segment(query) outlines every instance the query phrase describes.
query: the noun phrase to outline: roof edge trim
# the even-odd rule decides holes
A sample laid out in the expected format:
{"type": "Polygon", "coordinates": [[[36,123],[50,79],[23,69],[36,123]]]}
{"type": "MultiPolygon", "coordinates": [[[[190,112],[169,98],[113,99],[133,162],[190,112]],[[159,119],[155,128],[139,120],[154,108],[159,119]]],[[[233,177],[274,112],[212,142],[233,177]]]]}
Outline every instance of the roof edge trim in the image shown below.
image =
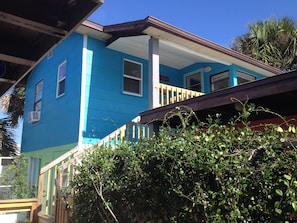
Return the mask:
{"type": "Polygon", "coordinates": [[[90,21],[83,22],[83,25],[88,26],[97,30],[102,31],[115,37],[117,37],[113,39],[117,39],[119,37],[131,36],[132,32],[134,36],[137,35],[143,35],[146,28],[153,27],[164,31],[180,37],[201,45],[209,48],[219,52],[235,58],[251,64],[255,66],[268,71],[275,74],[279,74],[284,73],[280,69],[273,67],[255,59],[231,49],[227,48],[186,31],[167,23],[151,16],[149,16],[144,19],[127,22],[110,25],[104,26],[99,25],[90,21]]]}
{"type": "Polygon", "coordinates": [[[151,26],[162,30],[194,42],[204,46],[228,55],[244,61],[252,64],[256,66],[264,69],[276,74],[280,74],[283,73],[281,70],[273,67],[257,60],[253,58],[243,54],[236,51],[222,46],[191,33],[174,26],[155,18],[150,16],[149,16],[144,20],[148,23],[145,27],[151,26]]]}

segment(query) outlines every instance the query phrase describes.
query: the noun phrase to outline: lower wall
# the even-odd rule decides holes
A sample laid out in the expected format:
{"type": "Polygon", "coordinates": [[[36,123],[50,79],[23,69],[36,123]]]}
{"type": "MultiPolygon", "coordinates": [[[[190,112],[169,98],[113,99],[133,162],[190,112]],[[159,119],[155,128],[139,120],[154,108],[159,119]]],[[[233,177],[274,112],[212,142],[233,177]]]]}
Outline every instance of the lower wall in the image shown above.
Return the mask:
{"type": "Polygon", "coordinates": [[[77,146],[77,143],[72,143],[74,144],[69,144],[55,147],[45,148],[47,149],[38,150],[30,152],[23,153],[25,157],[27,157],[36,158],[40,160],[40,167],[42,167],[55,159],[62,155],[66,152],[77,146]]]}

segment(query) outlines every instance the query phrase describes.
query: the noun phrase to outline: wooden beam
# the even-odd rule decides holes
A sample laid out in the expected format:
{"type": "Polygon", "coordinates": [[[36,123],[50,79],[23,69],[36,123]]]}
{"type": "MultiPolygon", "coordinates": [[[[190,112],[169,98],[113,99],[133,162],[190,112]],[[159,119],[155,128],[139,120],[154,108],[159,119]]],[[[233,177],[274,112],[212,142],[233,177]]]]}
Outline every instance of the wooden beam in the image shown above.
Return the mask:
{"type": "Polygon", "coordinates": [[[22,65],[30,67],[34,65],[37,62],[33,60],[30,60],[22,58],[9,55],[0,53],[0,60],[1,60],[13,63],[22,65]]]}
{"type": "Polygon", "coordinates": [[[61,38],[65,37],[68,32],[68,31],[58,28],[40,23],[33,21],[20,17],[10,14],[0,11],[0,21],[15,25],[32,30],[36,31],[37,32],[42,33],[53,36],[61,38]]]}
{"type": "Polygon", "coordinates": [[[0,213],[3,212],[15,212],[30,211],[30,222],[33,222],[33,214],[37,206],[37,199],[33,198],[29,199],[20,199],[4,200],[0,200],[0,213]]]}
{"type": "Polygon", "coordinates": [[[6,83],[13,84],[17,81],[16,80],[12,80],[3,78],[0,78],[0,83],[6,83]]]}

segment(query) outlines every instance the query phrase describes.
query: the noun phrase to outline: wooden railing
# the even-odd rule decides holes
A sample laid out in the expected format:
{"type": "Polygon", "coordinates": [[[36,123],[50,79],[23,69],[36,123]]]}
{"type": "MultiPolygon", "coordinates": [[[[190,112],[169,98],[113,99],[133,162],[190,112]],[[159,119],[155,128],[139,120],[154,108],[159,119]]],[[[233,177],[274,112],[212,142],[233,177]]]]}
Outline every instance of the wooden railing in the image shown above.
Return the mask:
{"type": "MultiPolygon", "coordinates": [[[[68,223],[70,214],[67,203],[67,196],[64,190],[68,189],[74,174],[74,167],[78,164],[82,154],[87,150],[103,145],[114,147],[124,141],[137,142],[143,138],[148,138],[150,134],[148,126],[140,124],[140,117],[138,116],[125,125],[119,128],[107,136],[101,139],[98,144],[90,146],[83,150],[78,147],[74,148],[42,168],[40,172],[38,191],[38,205],[41,205],[41,216],[56,216],[55,223],[63,222],[68,223]]],[[[160,104],[161,106],[188,99],[194,97],[202,95],[202,93],[171,86],[162,84],[160,84],[160,104]]]]}
{"type": "Polygon", "coordinates": [[[140,124],[140,116],[138,116],[125,125],[119,128],[99,141],[98,145],[108,145],[113,147],[116,145],[118,145],[124,141],[135,142],[136,142],[140,139],[144,138],[148,138],[149,134],[149,128],[145,125],[140,124]]]}
{"type": "Polygon", "coordinates": [[[114,147],[125,141],[129,141],[136,142],[142,138],[148,137],[149,133],[149,127],[140,124],[140,117],[138,116],[127,124],[116,130],[104,138],[98,143],[82,150],[78,146],[74,148],[42,168],[40,172],[38,191],[38,204],[42,205],[41,211],[41,215],[46,216],[56,216],[55,223],[63,222],[67,223],[71,214],[67,203],[68,195],[64,192],[68,189],[74,174],[74,168],[78,163],[82,155],[86,150],[90,150],[102,145],[105,145],[114,147]]]}
{"type": "Polygon", "coordinates": [[[160,106],[162,106],[175,103],[181,101],[195,97],[203,95],[203,93],[186,89],[168,85],[160,83],[160,106]]]}
{"type": "Polygon", "coordinates": [[[9,200],[0,200],[0,213],[3,212],[7,213],[8,212],[16,212],[25,211],[23,212],[29,211],[30,213],[30,222],[33,223],[37,223],[37,214],[35,210],[36,210],[37,206],[37,199],[11,199],[9,200]]]}

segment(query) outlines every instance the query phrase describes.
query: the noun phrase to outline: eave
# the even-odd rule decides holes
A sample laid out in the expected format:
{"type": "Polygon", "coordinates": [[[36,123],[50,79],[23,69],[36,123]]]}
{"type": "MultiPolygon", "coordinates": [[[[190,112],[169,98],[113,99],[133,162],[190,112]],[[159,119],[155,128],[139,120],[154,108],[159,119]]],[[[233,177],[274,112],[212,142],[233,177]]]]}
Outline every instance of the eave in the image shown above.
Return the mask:
{"type": "MultiPolygon", "coordinates": [[[[106,42],[107,47],[116,50],[122,50],[126,53],[130,52],[133,56],[133,50],[128,48],[123,48],[124,45],[128,46],[135,41],[137,36],[139,43],[138,47],[138,52],[142,51],[139,48],[142,44],[143,53],[147,51],[147,38],[139,38],[144,35],[148,37],[152,36],[161,40],[160,47],[161,52],[163,47],[166,51],[169,47],[173,48],[177,46],[184,51],[184,53],[200,55],[199,57],[204,58],[204,62],[209,62],[218,61],[226,65],[235,64],[262,74],[266,76],[271,76],[283,73],[278,69],[274,68],[250,57],[233,50],[224,47],[178,28],[155,18],[149,16],[145,19],[141,20],[106,26],[103,27],[103,32],[111,35],[110,37],[106,42]]],[[[180,69],[182,66],[189,65],[185,62],[179,66],[177,61],[175,61],[176,67],[180,69]]],[[[139,56],[145,59],[147,54],[135,54],[135,56],[139,56]]],[[[174,50],[177,54],[178,49],[174,50]]],[[[184,58],[181,55],[180,58],[184,58]]]]}
{"type": "Polygon", "coordinates": [[[62,41],[80,25],[87,17],[103,3],[103,0],[42,0],[29,0],[25,1],[12,0],[8,1],[2,1],[0,4],[0,59],[1,63],[5,65],[5,69],[0,75],[0,97],[15,85],[20,84],[25,85],[26,80],[30,72],[47,53],[62,41]]]}

